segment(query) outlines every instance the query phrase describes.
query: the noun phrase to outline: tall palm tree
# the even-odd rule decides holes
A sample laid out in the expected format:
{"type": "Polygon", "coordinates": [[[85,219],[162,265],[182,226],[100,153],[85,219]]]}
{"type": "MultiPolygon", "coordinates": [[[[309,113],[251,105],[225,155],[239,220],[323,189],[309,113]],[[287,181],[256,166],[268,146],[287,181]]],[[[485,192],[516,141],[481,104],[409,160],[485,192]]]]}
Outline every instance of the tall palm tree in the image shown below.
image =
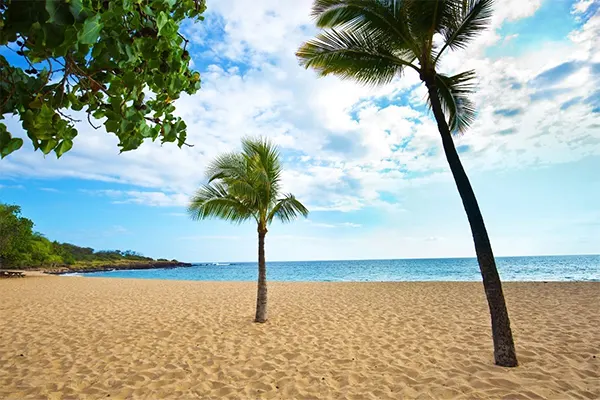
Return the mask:
{"type": "Polygon", "coordinates": [[[485,291],[490,311],[496,364],[509,367],[516,366],[517,361],[508,314],[490,242],[476,198],[453,142],[452,133],[465,131],[475,118],[475,107],[468,97],[474,90],[475,71],[470,70],[450,76],[437,71],[440,60],[447,51],[465,48],[471,40],[486,28],[491,18],[493,0],[315,0],[312,11],[317,27],[324,29],[314,38],[302,45],[296,53],[302,66],[315,69],[321,76],[332,74],[368,85],[382,85],[390,82],[407,68],[415,70],[428,89],[428,100],[437,124],[444,150],[470,224],[485,291]]]}
{"type": "Polygon", "coordinates": [[[242,152],[224,154],[217,157],[207,168],[208,183],[200,188],[192,198],[187,210],[192,218],[196,220],[214,217],[238,223],[253,220],[257,223],[258,239],[258,284],[255,322],[264,323],[267,319],[267,292],[265,246],[265,237],[268,231],[268,227],[275,218],[285,223],[289,222],[301,215],[305,217],[309,214],[307,208],[292,195],[280,193],[282,167],[280,162],[278,148],[265,139],[242,139],[242,152]]]}

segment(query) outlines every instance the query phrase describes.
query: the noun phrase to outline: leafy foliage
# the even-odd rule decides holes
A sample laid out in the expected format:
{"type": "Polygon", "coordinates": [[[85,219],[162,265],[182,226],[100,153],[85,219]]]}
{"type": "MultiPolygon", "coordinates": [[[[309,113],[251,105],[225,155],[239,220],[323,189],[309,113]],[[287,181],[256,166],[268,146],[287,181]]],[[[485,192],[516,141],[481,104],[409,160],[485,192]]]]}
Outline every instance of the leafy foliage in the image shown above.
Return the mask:
{"type": "Polygon", "coordinates": [[[463,132],[470,126],[474,119],[476,111],[474,105],[468,96],[475,90],[474,80],[475,78],[475,72],[471,70],[451,76],[446,76],[442,74],[438,74],[435,76],[437,88],[440,100],[445,112],[449,117],[449,127],[453,130],[463,132]]]}
{"type": "Polygon", "coordinates": [[[22,254],[26,253],[28,249],[30,241],[33,235],[33,222],[30,220],[21,216],[21,207],[14,205],[0,204],[0,266],[12,265],[21,262],[22,258],[22,254]]]}
{"type": "MultiPolygon", "coordinates": [[[[35,149],[47,154],[53,150],[58,157],[70,150],[77,133],[74,118],[64,111],[85,111],[89,123],[93,126],[91,117],[101,120],[107,130],[118,137],[121,151],[136,149],[146,139],[176,142],[180,147],[185,144],[186,134],[184,121],[174,115],[173,101],[183,92],[193,94],[200,88],[200,74],[189,69],[190,58],[186,46],[188,42],[178,31],[179,25],[186,18],[201,20],[205,7],[204,0],[42,0],[34,1],[0,0],[0,46],[15,54],[16,63],[12,64],[0,54],[0,120],[7,114],[19,115],[22,124],[35,149]]],[[[12,136],[4,124],[0,123],[0,156],[4,157],[22,147],[23,139],[12,136]]]]}
{"type": "Polygon", "coordinates": [[[268,141],[264,139],[243,139],[242,144],[242,152],[220,155],[207,167],[208,183],[200,188],[191,200],[188,210],[192,219],[202,219],[214,217],[238,223],[253,219],[257,223],[259,231],[266,232],[268,225],[276,218],[283,222],[289,222],[301,215],[308,216],[308,210],[291,194],[280,194],[282,168],[280,163],[278,149],[268,141]]]}
{"type": "Polygon", "coordinates": [[[21,216],[21,207],[14,205],[0,204],[0,267],[22,267],[20,268],[54,266],[79,263],[112,262],[124,260],[129,261],[149,261],[153,260],[131,250],[123,251],[118,250],[110,251],[95,251],[91,248],[78,246],[67,243],[60,243],[56,241],[51,241],[41,234],[33,231],[34,222],[21,216]]]}
{"type": "Polygon", "coordinates": [[[302,66],[315,69],[319,75],[335,74],[344,79],[352,79],[362,84],[373,85],[385,84],[402,75],[405,68],[412,68],[428,86],[435,87],[445,111],[450,131],[462,132],[474,121],[475,109],[468,97],[474,90],[475,72],[469,71],[450,76],[437,73],[438,62],[446,51],[464,48],[489,25],[494,0],[314,0],[313,11],[317,26],[323,29],[315,38],[302,45],[296,54],[302,66]],[[436,34],[440,35],[444,42],[441,48],[437,48],[433,39],[436,34]]]}

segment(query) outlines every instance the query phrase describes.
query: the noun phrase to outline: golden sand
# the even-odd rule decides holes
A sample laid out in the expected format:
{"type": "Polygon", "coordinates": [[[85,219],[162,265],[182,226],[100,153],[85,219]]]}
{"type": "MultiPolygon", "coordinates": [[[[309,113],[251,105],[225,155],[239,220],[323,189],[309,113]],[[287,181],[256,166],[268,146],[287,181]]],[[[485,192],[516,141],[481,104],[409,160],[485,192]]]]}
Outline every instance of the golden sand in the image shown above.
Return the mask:
{"type": "Polygon", "coordinates": [[[31,277],[0,280],[0,399],[9,398],[100,398],[305,399],[441,399],[445,398],[540,399],[600,399],[600,283],[510,283],[504,285],[520,362],[519,368],[509,369],[493,366],[488,310],[480,283],[270,283],[270,321],[262,326],[252,322],[255,293],[254,283],[161,281],[63,277],[31,277]]]}

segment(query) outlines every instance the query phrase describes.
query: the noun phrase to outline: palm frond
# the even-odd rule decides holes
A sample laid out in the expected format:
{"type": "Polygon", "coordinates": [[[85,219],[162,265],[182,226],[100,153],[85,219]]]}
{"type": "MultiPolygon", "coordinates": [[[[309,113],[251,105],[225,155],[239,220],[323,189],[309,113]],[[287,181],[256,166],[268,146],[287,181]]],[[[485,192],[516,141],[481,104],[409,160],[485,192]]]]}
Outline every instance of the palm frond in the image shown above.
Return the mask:
{"type": "Polygon", "coordinates": [[[244,138],[242,141],[242,153],[251,172],[251,180],[256,188],[260,195],[261,204],[266,208],[276,199],[280,188],[281,167],[279,151],[275,145],[265,138],[244,138]]]}
{"type": "Polygon", "coordinates": [[[494,0],[451,0],[451,14],[444,23],[444,28],[441,32],[444,38],[445,43],[435,59],[436,63],[446,49],[449,48],[453,50],[465,48],[474,38],[485,30],[490,25],[493,9],[494,0]]]}
{"type": "Polygon", "coordinates": [[[271,210],[267,218],[268,223],[271,223],[274,218],[276,218],[285,223],[291,221],[295,219],[301,215],[305,217],[307,216],[309,212],[307,208],[291,194],[287,194],[282,198],[277,201],[275,205],[271,210]]]}
{"type": "Polygon", "coordinates": [[[257,204],[261,202],[261,194],[259,189],[252,182],[248,180],[238,179],[227,179],[227,190],[230,195],[236,198],[240,198],[244,200],[248,205],[252,205],[257,204]]]}
{"type": "Polygon", "coordinates": [[[435,82],[441,103],[445,113],[448,117],[448,125],[451,131],[461,133],[465,131],[471,125],[475,118],[476,110],[473,102],[469,99],[469,95],[475,91],[475,71],[471,70],[452,76],[446,76],[438,73],[435,78],[435,82]]]}
{"type": "Polygon", "coordinates": [[[414,54],[409,51],[395,53],[389,43],[380,41],[375,36],[371,36],[368,31],[362,30],[329,29],[324,31],[311,40],[302,45],[296,54],[302,66],[315,69],[321,77],[331,74],[339,75],[342,79],[352,79],[360,83],[368,85],[379,85],[389,83],[395,76],[400,74],[405,66],[409,66],[417,70],[419,69],[410,63],[414,60],[414,54]]]}
{"type": "MultiPolygon", "coordinates": [[[[452,4],[452,0],[405,0],[402,12],[407,23],[411,36],[417,39],[423,45],[431,46],[433,35],[442,31],[444,26],[444,22],[447,20],[453,9],[452,4]]],[[[431,51],[431,47],[425,50],[431,51]]]]}
{"type": "Polygon", "coordinates": [[[215,180],[222,179],[240,177],[244,176],[247,172],[243,157],[237,153],[227,153],[218,156],[209,164],[206,170],[206,175],[208,179],[209,183],[215,180]]]}
{"type": "Polygon", "coordinates": [[[258,168],[266,177],[271,183],[278,183],[280,178],[281,170],[280,155],[277,146],[276,146],[266,138],[244,138],[242,141],[243,154],[251,160],[258,162],[258,168]]]}
{"type": "Polygon", "coordinates": [[[373,33],[377,32],[380,37],[394,44],[395,49],[410,49],[417,54],[418,45],[410,35],[406,19],[400,11],[401,1],[359,0],[316,0],[312,9],[312,15],[316,20],[317,28],[342,28],[348,30],[366,30],[373,33]]]}
{"type": "Polygon", "coordinates": [[[217,157],[207,170],[210,181],[199,189],[192,198],[188,207],[188,212],[193,219],[219,218],[239,223],[253,218],[260,227],[265,227],[276,216],[283,221],[288,221],[300,214],[305,216],[308,212],[305,207],[291,195],[287,195],[281,200],[280,185],[282,167],[278,147],[265,138],[243,138],[242,143],[242,151],[238,153],[230,153],[217,157]]]}
{"type": "Polygon", "coordinates": [[[246,221],[252,218],[256,218],[255,211],[243,201],[230,194],[226,185],[217,182],[213,182],[200,188],[192,198],[188,207],[188,213],[192,219],[197,220],[211,218],[218,218],[238,223],[246,221]]]}

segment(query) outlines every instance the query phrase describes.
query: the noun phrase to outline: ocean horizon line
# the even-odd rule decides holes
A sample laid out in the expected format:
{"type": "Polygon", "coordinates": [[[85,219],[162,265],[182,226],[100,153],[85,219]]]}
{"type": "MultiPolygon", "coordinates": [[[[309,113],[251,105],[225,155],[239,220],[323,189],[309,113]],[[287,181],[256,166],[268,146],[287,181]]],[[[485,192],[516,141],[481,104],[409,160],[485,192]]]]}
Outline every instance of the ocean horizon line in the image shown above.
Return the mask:
{"type": "MultiPolygon", "coordinates": [[[[286,263],[309,262],[333,262],[356,261],[388,261],[433,260],[477,260],[476,256],[471,256],[467,257],[423,257],[385,258],[374,258],[342,259],[325,259],[303,260],[271,260],[267,259],[267,263],[286,263]]],[[[554,254],[532,255],[513,255],[509,256],[497,255],[493,256],[497,259],[524,258],[549,257],[585,257],[596,256],[600,257],[600,253],[585,253],[581,254],[554,254]]],[[[218,261],[185,261],[188,263],[193,265],[206,264],[250,264],[257,263],[257,261],[226,261],[220,260],[218,261]]]]}

